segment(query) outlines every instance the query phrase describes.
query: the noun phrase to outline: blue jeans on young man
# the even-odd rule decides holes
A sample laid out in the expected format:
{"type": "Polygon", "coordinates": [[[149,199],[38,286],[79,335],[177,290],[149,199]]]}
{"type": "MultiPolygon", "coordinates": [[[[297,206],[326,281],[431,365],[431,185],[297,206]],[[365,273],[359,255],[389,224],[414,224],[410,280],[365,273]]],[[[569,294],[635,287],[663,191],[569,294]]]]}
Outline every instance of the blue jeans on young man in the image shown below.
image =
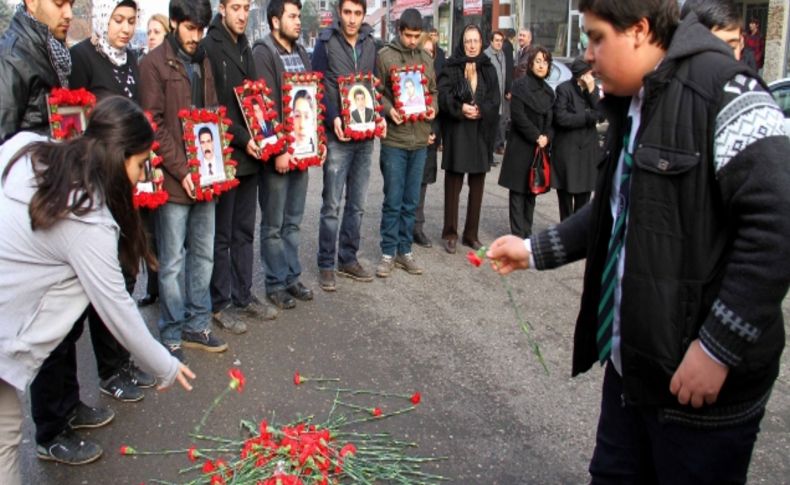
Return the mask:
{"type": "Polygon", "coordinates": [[[168,202],[157,210],[159,221],[157,237],[159,253],[159,267],[160,313],[159,328],[161,341],[165,344],[180,344],[182,331],[191,332],[200,332],[209,328],[211,316],[211,305],[210,284],[213,267],[213,256],[215,225],[215,201],[185,205],[168,202]]]}
{"type": "Polygon", "coordinates": [[[307,171],[292,170],[282,175],[274,170],[274,161],[269,161],[259,173],[259,183],[258,198],[261,209],[260,243],[261,259],[264,268],[266,293],[270,294],[287,288],[297,283],[302,271],[299,259],[300,227],[303,217],[309,178],[307,171]]]}
{"type": "MultiPolygon", "coordinates": [[[[757,408],[757,412],[735,424],[725,424],[721,415],[718,419],[698,420],[687,423],[668,418],[668,414],[654,406],[638,406],[624,401],[622,379],[610,362],[606,366],[602,394],[602,401],[595,448],[589,469],[592,485],[629,483],[638,484],[695,484],[746,483],[749,463],[765,407],[757,408]],[[706,424],[701,426],[693,422],[706,424]]],[[[693,408],[688,404],[689,415],[693,408]]]]}
{"type": "Polygon", "coordinates": [[[328,142],[328,155],[323,168],[323,201],[320,215],[318,265],[319,269],[334,269],[336,253],[338,266],[346,266],[356,262],[360,243],[360,230],[367,194],[372,159],[373,141],[349,142],[340,142],[331,138],[328,142]],[[346,197],[342,221],[339,225],[341,203],[344,192],[346,197]]]}
{"type": "Polygon", "coordinates": [[[384,185],[384,197],[380,229],[381,241],[380,246],[383,255],[394,256],[398,254],[407,254],[411,252],[416,212],[420,199],[420,193],[425,162],[427,154],[427,148],[409,150],[382,145],[380,155],[380,164],[384,185]]]}

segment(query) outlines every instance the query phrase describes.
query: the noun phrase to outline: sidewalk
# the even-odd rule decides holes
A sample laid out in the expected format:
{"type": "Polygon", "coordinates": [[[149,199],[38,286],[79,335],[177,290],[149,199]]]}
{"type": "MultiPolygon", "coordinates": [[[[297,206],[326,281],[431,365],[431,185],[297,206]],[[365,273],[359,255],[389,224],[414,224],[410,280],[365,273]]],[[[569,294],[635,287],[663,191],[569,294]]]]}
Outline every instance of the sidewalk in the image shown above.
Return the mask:
{"type": "MultiPolygon", "coordinates": [[[[583,261],[552,272],[522,272],[507,277],[524,315],[532,324],[551,374],[545,376],[515,320],[498,276],[488,268],[473,269],[467,262],[463,245],[455,256],[444,253],[439,244],[443,210],[443,172],[428,191],[426,231],[435,244],[430,250],[415,246],[415,254],[426,274],[416,277],[396,268],[390,278],[362,284],[339,276],[335,293],[324,293],[318,286],[316,260],[318,223],[322,185],[320,169],[311,169],[308,200],[302,231],[303,283],[315,290],[315,300],[283,312],[276,321],[256,323],[242,337],[223,333],[231,348],[218,356],[188,350],[188,360],[199,378],[191,395],[177,388],[165,393],[149,392],[139,404],[120,404],[98,393],[94,357],[86,334],[80,344],[80,377],[84,401],[111,406],[118,414],[110,427],[83,434],[101,443],[106,453],[96,464],[73,468],[41,462],[35,458],[31,421],[27,417],[22,451],[26,482],[44,485],[135,484],[154,478],[183,482],[190,476],[179,476],[177,471],[190,465],[185,456],[155,457],[121,457],[117,450],[124,444],[140,449],[186,448],[193,443],[186,437],[213,398],[227,383],[227,369],[239,364],[248,378],[244,394],[229,397],[207,424],[207,432],[236,437],[240,419],[259,419],[275,413],[280,422],[303,414],[326,415],[332,396],[312,390],[311,383],[296,388],[290,379],[297,368],[303,375],[339,376],[343,387],[410,393],[420,390],[423,401],[414,413],[381,421],[374,429],[391,430],[396,436],[419,444],[416,454],[448,457],[428,470],[444,475],[457,484],[504,484],[588,483],[587,467],[593,448],[602,373],[600,367],[575,379],[570,378],[571,348],[582,283],[583,261]]],[[[749,483],[790,483],[790,366],[785,356],[754,453],[749,483]]],[[[376,148],[362,234],[360,261],[371,270],[380,256],[378,232],[382,199],[382,185],[376,148]]],[[[497,185],[498,166],[487,177],[479,239],[485,244],[508,231],[507,191],[497,185]]],[[[555,194],[539,196],[534,222],[538,231],[559,220],[555,194]]],[[[264,294],[260,264],[256,257],[256,292],[264,294]]],[[[143,313],[155,333],[158,307],[143,313]]],[[[786,299],[783,307],[786,321],[790,321],[790,302],[786,299]]],[[[467,191],[462,192],[462,225],[467,191]]]]}

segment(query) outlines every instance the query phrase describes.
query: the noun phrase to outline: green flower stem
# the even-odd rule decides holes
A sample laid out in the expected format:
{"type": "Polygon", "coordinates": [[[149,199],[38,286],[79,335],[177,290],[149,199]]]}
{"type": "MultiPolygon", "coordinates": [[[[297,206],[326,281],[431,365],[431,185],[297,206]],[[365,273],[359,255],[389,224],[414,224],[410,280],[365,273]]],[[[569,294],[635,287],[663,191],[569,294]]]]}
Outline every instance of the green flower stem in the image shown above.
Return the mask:
{"type": "Polygon", "coordinates": [[[521,328],[527,339],[528,345],[530,346],[533,353],[538,359],[546,374],[549,375],[549,370],[542,355],[539,345],[532,337],[531,332],[532,328],[531,324],[522,317],[518,306],[515,301],[512,290],[505,276],[500,274],[500,278],[503,285],[506,290],[510,304],[513,309],[516,318],[521,328]]]}
{"type": "Polygon", "coordinates": [[[411,399],[411,395],[395,393],[391,393],[372,390],[357,390],[345,388],[333,388],[321,386],[316,386],[316,390],[336,392],[337,394],[343,393],[347,393],[353,395],[371,395],[385,397],[390,397],[407,399],[411,399]]]}
{"type": "Polygon", "coordinates": [[[195,428],[193,432],[194,434],[198,434],[205,424],[209,416],[213,411],[227,395],[232,390],[230,386],[227,386],[214,400],[204,413],[199,423],[195,428]]]}
{"type": "MultiPolygon", "coordinates": [[[[379,417],[373,416],[350,421],[344,424],[343,426],[348,426],[352,425],[376,420],[380,420],[389,417],[401,415],[415,410],[417,406],[409,406],[409,407],[388,413],[382,413],[379,417]]],[[[351,405],[352,408],[356,405],[351,405]]]]}
{"type": "Polygon", "coordinates": [[[316,378],[312,377],[308,377],[300,376],[300,383],[302,384],[308,382],[338,382],[341,380],[338,378],[328,378],[320,377],[316,378]]]}

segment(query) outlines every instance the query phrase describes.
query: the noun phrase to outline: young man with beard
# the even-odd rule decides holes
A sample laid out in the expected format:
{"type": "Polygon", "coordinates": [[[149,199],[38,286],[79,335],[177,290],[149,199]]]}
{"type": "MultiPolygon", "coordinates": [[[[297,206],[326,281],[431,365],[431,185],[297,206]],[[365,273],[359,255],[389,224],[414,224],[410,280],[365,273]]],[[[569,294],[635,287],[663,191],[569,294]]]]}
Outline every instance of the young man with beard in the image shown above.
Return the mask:
{"type": "Polygon", "coordinates": [[[140,68],[141,75],[140,90],[143,108],[151,113],[158,127],[156,138],[160,145],[160,154],[163,158],[164,186],[169,195],[168,203],[157,209],[158,229],[160,306],[161,310],[159,325],[161,340],[178,360],[185,361],[182,346],[212,352],[225,352],[227,344],[212,334],[210,327],[211,310],[210,280],[212,275],[216,201],[195,201],[195,190],[187,160],[179,111],[190,107],[203,108],[215,107],[218,103],[212,68],[204,50],[200,45],[204,29],[211,21],[211,8],[208,0],[171,0],[169,10],[172,30],[162,44],[143,58],[140,68]]]}
{"type": "MultiPolygon", "coordinates": [[[[299,258],[300,228],[304,212],[308,183],[308,172],[290,168],[292,155],[285,151],[264,164],[259,174],[259,204],[262,212],[260,233],[261,258],[264,269],[267,298],[276,306],[282,309],[295,308],[296,299],[303,301],[313,300],[313,292],[299,281],[302,270],[299,258]]],[[[253,48],[253,58],[258,75],[263,77],[267,85],[272,91],[272,99],[282,122],[282,89],[284,73],[306,72],[311,70],[310,60],[304,48],[297,42],[301,32],[301,2],[297,0],[271,0],[267,7],[267,18],[271,32],[263,39],[256,42],[253,48]]]]}
{"type": "Polygon", "coordinates": [[[360,231],[368,188],[374,140],[355,141],[345,135],[341,111],[341,99],[337,78],[354,74],[367,74],[375,71],[376,61],[376,49],[373,37],[373,29],[364,22],[367,3],[363,0],[339,0],[337,10],[337,19],[334,24],[320,32],[313,56],[313,68],[325,74],[324,83],[326,91],[326,127],[328,135],[328,159],[323,168],[324,174],[319,233],[319,248],[317,257],[320,287],[326,291],[336,291],[335,268],[337,263],[337,273],[356,281],[369,282],[373,280],[372,274],[361,265],[357,257],[360,244],[360,231]],[[341,204],[345,192],[346,199],[341,223],[340,218],[341,204]]]}
{"type": "Polygon", "coordinates": [[[278,310],[262,302],[252,291],[253,277],[253,245],[256,210],[255,204],[258,186],[258,173],[261,167],[259,147],[247,129],[244,117],[235,95],[234,88],[241,85],[245,79],[254,80],[258,78],[252,55],[252,51],[245,33],[249,18],[250,0],[221,0],[218,13],[212,21],[202,45],[215,73],[214,80],[219,103],[227,108],[227,116],[232,122],[229,130],[232,135],[233,159],[238,163],[236,175],[240,186],[221,195],[217,203],[215,220],[214,253],[214,263],[211,281],[211,293],[213,320],[216,325],[235,334],[244,333],[247,329],[243,316],[255,321],[276,319],[278,310]]]}
{"type": "Polygon", "coordinates": [[[384,73],[407,66],[421,65],[425,67],[424,75],[428,82],[424,88],[433,101],[427,107],[426,120],[406,122],[395,107],[396,97],[393,92],[392,80],[387,77],[382,81],[383,92],[382,105],[392,124],[388,131],[388,136],[381,141],[380,165],[384,182],[384,197],[380,227],[382,257],[376,269],[376,276],[383,278],[390,276],[393,266],[399,267],[411,274],[422,274],[423,270],[416,261],[412,252],[413,232],[417,206],[420,201],[420,192],[428,145],[434,142],[431,123],[437,112],[438,95],[433,67],[433,60],[427,52],[420,48],[419,42],[422,31],[422,17],[416,9],[409,8],[404,11],[399,22],[399,37],[388,44],[379,52],[378,71],[384,73]]]}
{"type": "MultiPolygon", "coordinates": [[[[0,40],[0,144],[21,131],[31,131],[43,134],[49,134],[49,121],[45,99],[53,87],[67,87],[72,65],[70,55],[65,43],[72,18],[72,1],[57,2],[53,0],[26,0],[18,5],[9,27],[0,40]]],[[[43,459],[72,464],[90,463],[101,456],[102,450],[99,445],[74,433],[75,429],[99,427],[109,423],[115,416],[109,408],[93,408],[81,402],[77,377],[76,343],[83,331],[84,315],[64,339],[44,361],[30,387],[31,413],[36,429],[37,455],[43,459]]],[[[20,438],[18,430],[4,430],[5,438],[12,442],[18,442],[20,438]]]]}
{"type": "Polygon", "coordinates": [[[735,59],[731,50],[691,15],[678,24],[678,8],[676,0],[581,0],[579,6],[590,42],[584,58],[602,82],[606,96],[601,104],[610,123],[607,156],[600,166],[595,199],[571,217],[526,241],[509,235],[496,240],[487,254],[502,275],[521,268],[551,269],[586,257],[583,295],[574,338],[573,375],[585,372],[597,362],[606,365],[596,443],[590,467],[593,483],[745,483],[753,447],[778,369],[785,338],[781,304],[790,283],[790,219],[790,167],[786,159],[790,143],[783,131],[783,115],[760,79],[735,59]]]}

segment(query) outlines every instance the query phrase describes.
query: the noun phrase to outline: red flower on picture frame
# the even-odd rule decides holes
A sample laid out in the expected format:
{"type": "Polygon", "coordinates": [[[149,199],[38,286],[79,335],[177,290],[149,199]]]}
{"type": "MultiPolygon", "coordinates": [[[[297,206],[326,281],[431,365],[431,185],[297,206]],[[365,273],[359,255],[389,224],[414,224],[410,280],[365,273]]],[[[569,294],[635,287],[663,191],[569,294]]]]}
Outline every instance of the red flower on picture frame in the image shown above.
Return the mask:
{"type": "Polygon", "coordinates": [[[358,73],[347,76],[339,76],[337,80],[341,103],[341,116],[343,123],[345,136],[356,141],[366,140],[383,136],[383,118],[381,114],[383,107],[380,103],[382,96],[378,91],[381,81],[371,73],[358,73]]]}
{"type": "Polygon", "coordinates": [[[85,131],[88,118],[96,104],[96,97],[84,88],[73,90],[62,88],[54,88],[47,97],[47,104],[51,136],[56,140],[67,140],[80,135],[85,131]]]}
{"type": "Polygon", "coordinates": [[[260,159],[265,162],[273,156],[280,154],[285,149],[286,140],[280,123],[277,119],[277,113],[273,102],[270,98],[271,90],[262,78],[254,81],[250,80],[244,80],[242,85],[233,89],[251,136],[259,146],[260,152],[260,159]]]}
{"type": "Polygon", "coordinates": [[[231,123],[226,117],[226,110],[223,106],[212,110],[195,108],[191,110],[182,109],[179,113],[182,122],[183,136],[187,158],[187,162],[195,188],[195,198],[199,201],[210,201],[215,197],[237,186],[239,183],[235,176],[237,163],[231,159],[232,150],[230,143],[233,137],[227,130],[231,123]]]}
{"type": "MultiPolygon", "coordinates": [[[[159,142],[154,141],[145,168],[145,180],[135,184],[133,195],[133,203],[136,208],[145,208],[151,210],[155,209],[166,203],[169,197],[168,192],[163,188],[164,180],[164,175],[160,167],[163,161],[162,157],[157,154],[159,147],[159,142]]],[[[155,132],[157,130],[157,126],[152,117],[151,112],[145,112],[146,116],[155,132]]]]}
{"type": "Polygon", "coordinates": [[[303,171],[312,166],[320,166],[326,153],[326,137],[325,128],[323,123],[325,118],[323,100],[324,94],[323,81],[323,74],[319,72],[283,73],[281,115],[282,113],[284,135],[286,142],[286,150],[291,156],[291,169],[297,169],[303,171]]]}

